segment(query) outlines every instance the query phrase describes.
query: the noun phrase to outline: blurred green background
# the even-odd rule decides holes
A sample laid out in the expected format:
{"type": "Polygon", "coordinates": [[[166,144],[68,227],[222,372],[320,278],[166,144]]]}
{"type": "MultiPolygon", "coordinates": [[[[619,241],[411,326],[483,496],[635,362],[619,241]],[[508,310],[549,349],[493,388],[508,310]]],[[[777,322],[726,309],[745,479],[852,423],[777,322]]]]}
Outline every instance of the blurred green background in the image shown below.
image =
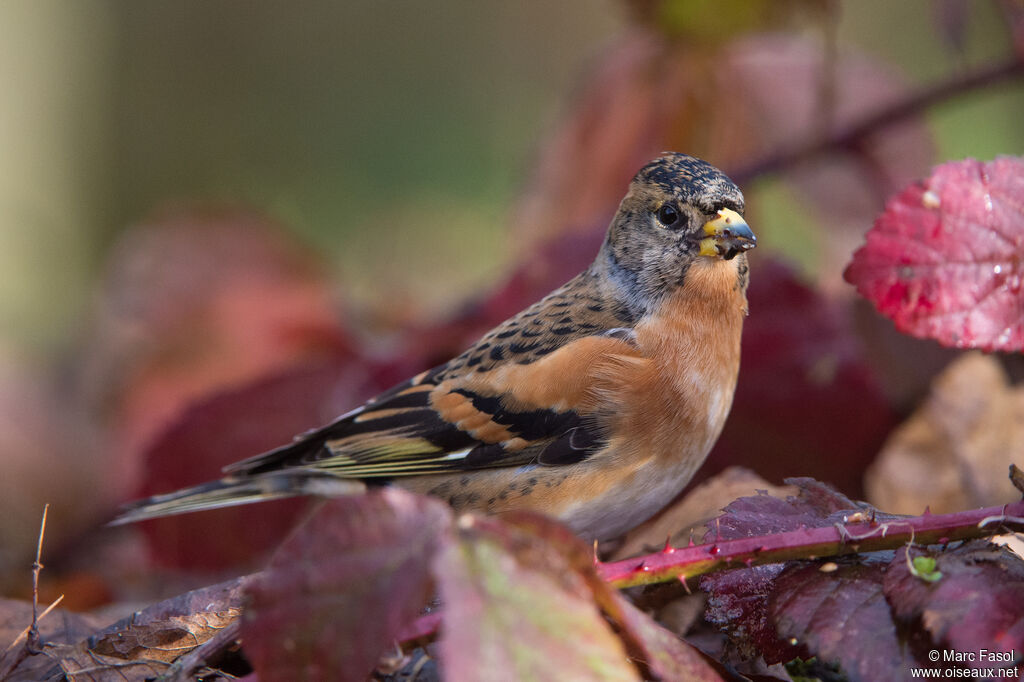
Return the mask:
{"type": "MultiPolygon", "coordinates": [[[[0,344],[43,359],[68,347],[85,317],[105,252],[117,234],[166,202],[212,200],[249,204],[278,217],[318,250],[358,302],[395,297],[429,312],[452,304],[467,290],[495,279],[511,256],[504,223],[546,132],[570,104],[575,85],[604,46],[629,27],[625,3],[606,0],[513,3],[311,0],[298,4],[257,0],[156,0],[147,2],[7,0],[0,4],[0,295],[0,344]]],[[[950,2],[862,0],[840,4],[839,44],[860,46],[922,85],[1009,49],[993,3],[964,3],[963,22],[937,30],[936,14],[959,4],[950,2]]],[[[1024,92],[1018,82],[945,104],[929,114],[940,160],[1024,152],[1024,92]]],[[[798,226],[808,218],[794,211],[792,195],[779,182],[765,181],[755,187],[766,222],[798,226]]],[[[821,25],[808,20],[804,32],[821,33],[821,25]]],[[[679,2],[685,10],[709,4],[679,2]]]]}

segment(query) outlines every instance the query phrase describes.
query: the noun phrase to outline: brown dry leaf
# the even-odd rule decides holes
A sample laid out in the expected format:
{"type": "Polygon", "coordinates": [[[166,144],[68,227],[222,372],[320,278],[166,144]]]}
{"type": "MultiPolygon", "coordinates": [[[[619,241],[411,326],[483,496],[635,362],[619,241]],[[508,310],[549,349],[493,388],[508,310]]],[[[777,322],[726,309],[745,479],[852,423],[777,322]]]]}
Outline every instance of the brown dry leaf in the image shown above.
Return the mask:
{"type": "Polygon", "coordinates": [[[691,537],[702,538],[708,521],[720,515],[722,508],[737,498],[754,495],[759,490],[765,490],[771,495],[784,498],[797,492],[792,486],[775,486],[748,469],[734,466],[728,468],[690,491],[656,516],[627,534],[623,543],[614,553],[610,560],[619,560],[662,549],[667,538],[673,546],[685,546],[691,537]]]}
{"type": "Polygon", "coordinates": [[[143,680],[164,673],[171,663],[212,638],[240,617],[242,605],[241,588],[242,578],[197,590],[153,605],[117,623],[98,634],[71,645],[48,647],[44,656],[59,663],[61,671],[77,680],[103,681],[108,680],[143,680]]]}
{"type": "Polygon", "coordinates": [[[135,660],[142,657],[169,663],[208,639],[239,617],[242,609],[234,608],[223,611],[205,612],[185,617],[171,617],[159,623],[135,626],[99,638],[89,650],[95,654],[125,660],[135,660]]]}
{"type": "Polygon", "coordinates": [[[865,474],[865,485],[869,503],[893,513],[918,514],[927,506],[936,514],[1009,502],[1020,498],[1007,476],[1008,466],[1024,454],[1024,386],[1011,386],[998,360],[980,353],[969,353],[951,364],[933,383],[930,395],[919,409],[891,435],[876,461],[865,474]]]}

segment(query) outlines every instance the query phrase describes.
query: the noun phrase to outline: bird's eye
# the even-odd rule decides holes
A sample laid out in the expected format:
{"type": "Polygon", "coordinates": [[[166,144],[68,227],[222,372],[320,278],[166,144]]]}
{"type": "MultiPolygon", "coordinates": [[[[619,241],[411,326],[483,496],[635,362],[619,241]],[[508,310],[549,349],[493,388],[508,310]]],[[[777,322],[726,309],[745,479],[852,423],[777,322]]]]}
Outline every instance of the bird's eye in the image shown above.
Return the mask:
{"type": "Polygon", "coordinates": [[[674,225],[679,221],[680,217],[679,212],[671,205],[666,203],[659,208],[656,214],[658,221],[663,225],[667,227],[674,225]]]}

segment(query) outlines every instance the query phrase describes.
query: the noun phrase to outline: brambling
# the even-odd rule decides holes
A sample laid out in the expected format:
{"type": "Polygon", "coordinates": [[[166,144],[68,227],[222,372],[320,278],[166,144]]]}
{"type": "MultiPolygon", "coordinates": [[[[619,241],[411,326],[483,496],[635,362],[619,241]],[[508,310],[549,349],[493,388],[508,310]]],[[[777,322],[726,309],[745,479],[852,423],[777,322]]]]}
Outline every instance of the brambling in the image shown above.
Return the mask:
{"type": "Polygon", "coordinates": [[[741,216],[745,201],[738,187],[716,167],[690,156],[668,152],[643,167],[633,179],[593,264],[566,284],[489,332],[460,356],[405,381],[323,427],[300,435],[293,443],[227,467],[221,480],[142,500],[127,507],[115,523],[300,495],[334,496],[357,493],[368,485],[391,484],[446,499],[455,509],[494,513],[527,508],[557,517],[582,536],[599,540],[614,538],[652,516],[686,485],[718,438],[730,408],[737,380],[748,277],[746,253],[757,240],[741,216]]]}

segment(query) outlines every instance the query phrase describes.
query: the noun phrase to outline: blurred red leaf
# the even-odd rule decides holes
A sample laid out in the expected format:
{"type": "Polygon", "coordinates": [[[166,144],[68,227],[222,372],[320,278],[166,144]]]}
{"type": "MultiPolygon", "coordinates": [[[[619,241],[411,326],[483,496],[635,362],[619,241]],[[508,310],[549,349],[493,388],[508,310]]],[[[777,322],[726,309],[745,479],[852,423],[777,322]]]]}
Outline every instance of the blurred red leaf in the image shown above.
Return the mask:
{"type": "MultiPolygon", "coordinates": [[[[934,642],[959,652],[1017,652],[1015,661],[1002,660],[1005,667],[1021,663],[1021,652],[1024,648],[1024,563],[1015,555],[986,541],[972,541],[952,550],[935,553],[936,569],[942,576],[936,581],[925,581],[914,575],[907,566],[906,549],[899,550],[886,572],[884,584],[886,597],[900,620],[909,624],[918,623],[929,631],[934,642]]],[[[1004,667],[994,659],[967,661],[974,668],[1004,667]]],[[[920,552],[911,552],[912,556],[919,556],[920,552]]]]}
{"type": "MultiPolygon", "coordinates": [[[[584,82],[569,111],[547,140],[530,183],[518,204],[511,228],[531,259],[545,239],[561,232],[604,231],[633,173],[650,157],[669,148],[702,157],[729,171],[740,171],[744,183],[766,170],[755,163],[806,141],[810,130],[823,136],[845,128],[907,95],[907,85],[891,65],[849,48],[830,56],[818,40],[781,33],[742,36],[710,45],[696,40],[668,40],[657,30],[641,26],[607,50],[584,82]],[[723,105],[735,102],[740,91],[743,106],[723,105]]],[[[933,146],[927,129],[919,120],[884,127],[841,154],[822,155],[786,169],[787,175],[827,220],[821,222],[829,231],[816,244],[823,281],[838,290],[838,268],[859,232],[836,228],[862,224],[878,211],[887,193],[921,173],[933,159],[933,146]]],[[[650,18],[659,11],[648,6],[639,13],[650,18]]],[[[678,10],[693,19],[693,8],[678,10]]],[[[725,16],[716,4],[716,21],[725,16]]]]}
{"type": "MultiPolygon", "coordinates": [[[[382,387],[356,359],[340,359],[332,363],[314,363],[254,381],[242,387],[218,393],[193,403],[172,425],[155,437],[144,455],[145,469],[139,495],[158,494],[219,477],[223,466],[290,441],[293,436],[321,423],[382,387]],[[340,403],[345,403],[335,412],[326,411],[340,403]]],[[[306,505],[305,499],[276,501],[151,520],[141,524],[153,555],[161,563],[187,569],[220,569],[260,558],[284,538],[306,505]]]]}
{"type": "Polygon", "coordinates": [[[450,521],[450,511],[443,503],[388,487],[372,493],[329,501],[279,549],[267,570],[252,580],[246,590],[252,601],[243,618],[243,630],[246,652],[262,680],[328,679],[363,682],[404,625],[415,619],[431,595],[430,562],[450,521]]]}
{"type": "Polygon", "coordinates": [[[775,483],[788,476],[803,475],[828,481],[850,495],[861,495],[863,471],[873,458],[898,418],[889,406],[862,355],[849,323],[846,304],[828,299],[799,280],[792,270],[779,262],[755,256],[751,265],[750,315],[745,324],[738,386],[730,416],[722,435],[697,480],[702,480],[732,465],[746,466],[775,483]]]}
{"type": "Polygon", "coordinates": [[[335,306],[333,285],[319,268],[316,256],[294,241],[281,226],[260,215],[238,209],[185,209],[168,210],[148,223],[128,230],[115,246],[89,343],[79,363],[81,386],[87,400],[112,427],[119,461],[110,467],[121,475],[122,496],[133,496],[140,465],[140,452],[189,404],[208,395],[316,361],[348,356],[354,351],[335,306]]]}
{"type": "Polygon", "coordinates": [[[937,340],[944,345],[1019,352],[1024,346],[1024,300],[1021,293],[1024,266],[1024,158],[1003,156],[987,164],[972,160],[948,163],[937,167],[929,179],[913,184],[888,203],[886,210],[867,234],[867,243],[856,252],[843,276],[904,332],[937,340]]]}

